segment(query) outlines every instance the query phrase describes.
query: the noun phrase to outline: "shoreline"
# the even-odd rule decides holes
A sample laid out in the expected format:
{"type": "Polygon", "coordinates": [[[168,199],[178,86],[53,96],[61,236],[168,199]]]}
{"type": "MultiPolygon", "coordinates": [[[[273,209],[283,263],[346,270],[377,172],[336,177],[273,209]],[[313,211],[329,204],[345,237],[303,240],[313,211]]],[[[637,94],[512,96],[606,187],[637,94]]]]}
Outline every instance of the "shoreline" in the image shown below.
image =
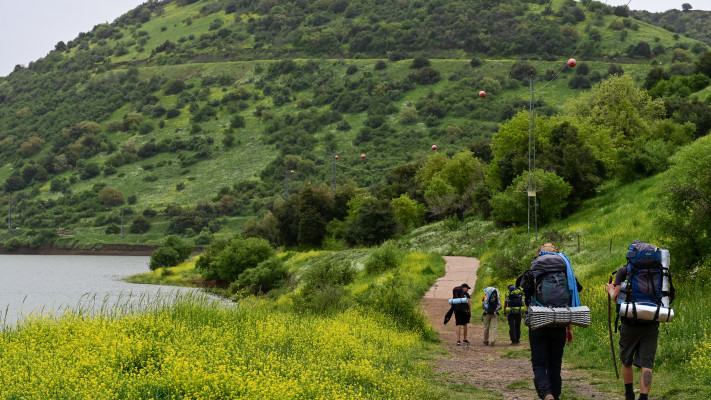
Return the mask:
{"type": "Polygon", "coordinates": [[[110,244],[96,244],[94,248],[77,248],[73,249],[63,248],[58,248],[51,245],[44,246],[37,248],[32,248],[24,246],[12,251],[5,250],[4,246],[0,246],[0,254],[5,255],[95,255],[118,256],[150,256],[153,251],[160,246],[144,245],[110,244]]]}

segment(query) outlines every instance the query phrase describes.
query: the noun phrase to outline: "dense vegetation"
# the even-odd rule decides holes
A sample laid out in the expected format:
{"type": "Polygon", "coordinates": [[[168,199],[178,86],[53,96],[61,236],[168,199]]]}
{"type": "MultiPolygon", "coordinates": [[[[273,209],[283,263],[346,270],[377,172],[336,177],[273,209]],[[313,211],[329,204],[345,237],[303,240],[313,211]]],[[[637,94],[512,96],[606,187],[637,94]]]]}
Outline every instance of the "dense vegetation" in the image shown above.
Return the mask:
{"type": "Polygon", "coordinates": [[[178,235],[193,245],[207,246],[217,238],[228,241],[236,231],[266,239],[273,245],[338,247],[376,244],[392,235],[452,215],[477,214],[503,224],[521,224],[524,211],[517,196],[527,183],[528,81],[533,71],[536,120],[541,224],[569,214],[607,178],[629,181],[665,170],[667,157],[679,146],[706,134],[711,126],[708,90],[711,56],[704,44],[632,19],[626,9],[593,2],[489,2],[253,1],[201,1],[151,1],[66,43],[60,42],[47,56],[0,79],[0,155],[6,162],[0,169],[4,190],[0,202],[10,230],[0,237],[6,250],[47,245],[74,247],[136,242],[158,244],[165,235],[178,235]],[[572,54],[585,60],[572,70],[561,62],[572,54]],[[438,145],[437,155],[430,158],[432,144],[438,145]],[[496,60],[516,54],[517,60],[496,60]]]}

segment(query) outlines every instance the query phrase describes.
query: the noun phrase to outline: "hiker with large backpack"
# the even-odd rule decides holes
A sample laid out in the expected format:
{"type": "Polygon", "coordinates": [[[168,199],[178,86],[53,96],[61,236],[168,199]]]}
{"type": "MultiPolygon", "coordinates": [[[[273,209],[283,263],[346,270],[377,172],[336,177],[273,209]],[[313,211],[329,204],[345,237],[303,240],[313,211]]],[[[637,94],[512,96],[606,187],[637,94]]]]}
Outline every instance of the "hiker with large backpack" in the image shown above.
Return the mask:
{"type": "Polygon", "coordinates": [[[488,287],[484,289],[484,296],[482,300],[484,331],[483,343],[486,345],[494,346],[496,338],[497,320],[498,315],[501,308],[500,295],[499,291],[493,287],[488,287]]]}
{"type": "Polygon", "coordinates": [[[628,248],[626,264],[617,270],[614,283],[607,283],[606,287],[610,298],[618,302],[618,312],[622,323],[620,327],[619,353],[622,364],[623,381],[625,386],[625,400],[635,400],[633,384],[634,378],[633,366],[641,368],[640,391],[639,400],[647,400],[652,381],[652,372],[658,343],[659,323],[670,321],[673,317],[673,310],[669,306],[674,297],[674,290],[668,270],[669,260],[669,251],[634,239],[628,248]]]}
{"type": "MultiPolygon", "coordinates": [[[[549,307],[551,311],[568,309],[581,306],[578,294],[582,289],[574,275],[570,261],[564,253],[559,253],[558,247],[551,243],[546,243],[538,248],[530,269],[521,274],[515,284],[523,289],[527,304],[543,308],[549,307]]],[[[565,345],[573,342],[572,324],[562,326],[534,326],[529,319],[529,339],[531,351],[531,359],[534,376],[534,385],[540,398],[546,400],[558,400],[560,395],[562,386],[561,370],[563,353],[565,345]]]]}
{"type": "Polygon", "coordinates": [[[470,323],[471,315],[471,311],[469,302],[470,296],[468,292],[470,288],[469,284],[464,283],[461,285],[453,288],[453,298],[449,299],[450,309],[445,316],[444,323],[446,325],[453,313],[455,317],[456,332],[457,338],[456,345],[460,346],[463,342],[466,346],[470,343],[467,338],[468,330],[468,324],[470,323]],[[460,340],[463,332],[463,340],[460,340]]]}
{"type": "Polygon", "coordinates": [[[507,293],[505,297],[504,306],[504,315],[507,319],[509,327],[509,334],[512,346],[520,343],[520,336],[521,332],[520,328],[521,318],[525,310],[522,290],[514,285],[509,285],[507,293]]]}

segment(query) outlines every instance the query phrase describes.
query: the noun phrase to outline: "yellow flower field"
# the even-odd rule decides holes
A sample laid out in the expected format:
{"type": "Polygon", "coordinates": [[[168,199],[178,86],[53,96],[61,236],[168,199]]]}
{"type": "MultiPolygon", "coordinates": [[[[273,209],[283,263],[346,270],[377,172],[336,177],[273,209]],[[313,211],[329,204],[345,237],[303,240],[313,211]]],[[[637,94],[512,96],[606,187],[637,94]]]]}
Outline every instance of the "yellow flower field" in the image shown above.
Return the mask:
{"type": "Polygon", "coordinates": [[[437,398],[426,377],[429,369],[414,356],[422,341],[415,333],[398,330],[380,315],[359,309],[351,309],[330,317],[281,312],[254,304],[238,307],[199,297],[188,296],[171,303],[159,302],[142,312],[132,312],[122,316],[111,312],[100,315],[87,315],[81,312],[68,312],[59,318],[31,317],[16,328],[5,330],[0,337],[0,399],[351,399],[418,399],[437,398]]]}

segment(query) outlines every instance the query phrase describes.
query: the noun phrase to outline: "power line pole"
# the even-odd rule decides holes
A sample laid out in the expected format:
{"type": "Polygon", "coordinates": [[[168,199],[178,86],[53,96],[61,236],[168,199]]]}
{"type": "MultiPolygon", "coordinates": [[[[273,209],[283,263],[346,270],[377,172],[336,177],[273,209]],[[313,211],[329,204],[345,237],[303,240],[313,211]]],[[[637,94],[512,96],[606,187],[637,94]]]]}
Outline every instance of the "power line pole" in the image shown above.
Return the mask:
{"type": "Polygon", "coordinates": [[[12,228],[12,194],[10,193],[8,193],[9,199],[9,206],[8,225],[8,229],[11,230],[12,228]]]}
{"type": "Polygon", "coordinates": [[[121,232],[120,232],[122,240],[124,237],[124,210],[122,207],[121,212],[121,232]]]}
{"type": "Polygon", "coordinates": [[[533,198],[533,212],[535,235],[537,240],[537,192],[536,169],[535,119],[533,77],[533,70],[531,70],[529,79],[530,91],[529,116],[529,134],[528,169],[527,208],[528,212],[527,223],[527,230],[530,235],[531,228],[531,201],[533,198]]]}
{"type": "Polygon", "coordinates": [[[336,177],[337,171],[337,167],[336,163],[339,158],[338,154],[333,154],[332,160],[331,181],[331,190],[334,195],[337,191],[337,182],[336,177]]]}
{"type": "Polygon", "coordinates": [[[285,178],[284,182],[284,186],[283,193],[284,198],[288,197],[289,193],[289,183],[290,175],[294,174],[294,170],[290,170],[292,171],[286,172],[284,174],[285,178]]]}

